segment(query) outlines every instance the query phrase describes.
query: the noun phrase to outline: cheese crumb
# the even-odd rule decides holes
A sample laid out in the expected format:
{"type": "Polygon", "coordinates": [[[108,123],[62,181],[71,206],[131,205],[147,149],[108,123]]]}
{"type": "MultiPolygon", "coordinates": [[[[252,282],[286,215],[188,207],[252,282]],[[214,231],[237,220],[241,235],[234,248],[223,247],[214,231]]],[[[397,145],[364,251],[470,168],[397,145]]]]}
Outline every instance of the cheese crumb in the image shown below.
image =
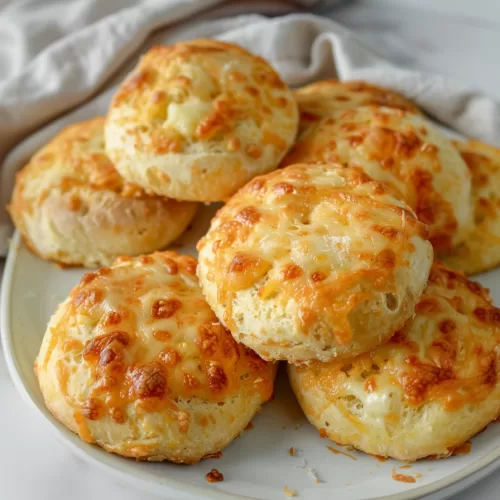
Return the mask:
{"type": "Polygon", "coordinates": [[[209,473],[206,474],[206,480],[211,483],[223,481],[224,479],[224,475],[216,469],[212,469],[209,473]]]}
{"type": "Polygon", "coordinates": [[[307,467],[306,470],[306,471],[311,478],[315,480],[316,483],[321,483],[321,482],[316,473],[315,469],[311,467],[307,467]]]}

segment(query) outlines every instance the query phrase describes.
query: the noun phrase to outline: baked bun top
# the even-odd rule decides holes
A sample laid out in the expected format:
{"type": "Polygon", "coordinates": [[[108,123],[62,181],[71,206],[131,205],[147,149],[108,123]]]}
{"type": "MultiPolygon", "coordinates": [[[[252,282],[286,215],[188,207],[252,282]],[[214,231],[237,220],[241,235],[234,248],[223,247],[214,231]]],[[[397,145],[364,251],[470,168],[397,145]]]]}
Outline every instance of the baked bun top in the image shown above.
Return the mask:
{"type": "Polygon", "coordinates": [[[242,412],[247,416],[244,425],[272,394],[275,368],[258,357],[254,352],[235,342],[230,334],[219,322],[204,299],[198,284],[195,258],[169,252],[163,252],[137,258],[120,258],[112,267],[85,274],[81,281],[59,307],[50,322],[37,361],[38,376],[47,404],[56,417],[88,441],[94,441],[121,454],[143,458],[153,456],[171,459],[182,457],[182,440],[199,438],[200,450],[185,451],[190,460],[197,459],[208,452],[202,445],[203,428],[210,431],[210,425],[223,427],[221,441],[205,436],[214,448],[236,437],[227,421],[231,417],[235,420],[240,415],[229,415],[234,409],[228,403],[226,412],[211,410],[223,420],[204,424],[195,418],[197,407],[243,399],[242,412]],[[139,441],[146,449],[135,453],[134,446],[139,441]],[[147,451],[148,424],[152,448],[147,451]],[[152,425],[151,417],[157,422],[157,429],[152,425]]]}
{"type": "Polygon", "coordinates": [[[415,104],[400,94],[392,90],[374,85],[361,81],[339,81],[331,79],[313,83],[300,89],[295,92],[295,97],[299,106],[301,126],[318,120],[322,118],[327,118],[340,111],[355,107],[371,105],[381,106],[400,109],[416,113],[420,112],[415,104]]]}
{"type": "Polygon", "coordinates": [[[30,248],[41,257],[67,264],[81,264],[91,267],[100,264],[109,264],[120,255],[134,255],[150,252],[164,247],[176,238],[186,228],[196,212],[196,204],[147,195],[141,188],[123,180],[104,151],[104,117],[98,117],[93,119],[68,126],[36,154],[17,176],[11,204],[8,208],[16,225],[30,248]]]}
{"type": "MultiPolygon", "coordinates": [[[[44,147],[33,156],[26,168],[21,171],[18,176],[20,180],[28,179],[33,176],[43,177],[43,184],[34,182],[24,187],[23,193],[25,197],[26,209],[31,211],[35,209],[34,203],[37,198],[47,196],[50,189],[57,185],[64,189],[70,189],[74,187],[90,187],[94,190],[108,190],[125,197],[132,197],[145,194],[139,186],[124,181],[105,152],[103,131],[105,118],[100,116],[86,121],[69,125],[62,130],[44,147]]],[[[79,205],[76,198],[74,204],[79,205]]]]}
{"type": "Polygon", "coordinates": [[[298,162],[339,162],[345,165],[361,167],[368,175],[381,182],[387,183],[397,190],[415,212],[421,221],[429,225],[433,245],[439,251],[449,248],[464,240],[472,225],[471,178],[467,166],[450,141],[422,116],[399,109],[374,106],[365,106],[347,110],[304,126],[296,144],[282,164],[284,166],[298,162]]]}
{"type": "Polygon", "coordinates": [[[464,143],[457,141],[453,142],[460,152],[471,173],[472,179],[472,201],[474,209],[474,226],[467,238],[448,252],[442,255],[443,260],[452,268],[470,274],[484,272],[498,266],[500,262],[500,149],[488,145],[476,140],[472,140],[464,143]]]}
{"type": "Polygon", "coordinates": [[[316,358],[323,359],[358,352],[387,338],[412,314],[414,305],[425,284],[432,259],[432,251],[426,226],[417,220],[414,213],[386,187],[370,178],[359,168],[344,168],[338,165],[300,164],[255,179],[237,193],[216,215],[206,236],[199,242],[200,262],[198,273],[207,301],[236,338],[250,346],[266,359],[306,360],[316,358]],[[364,322],[372,315],[371,326],[364,322]]]}
{"type": "Polygon", "coordinates": [[[431,454],[446,455],[498,416],[499,380],[500,309],[493,306],[487,291],[478,284],[467,280],[463,274],[454,272],[437,261],[432,268],[427,286],[416,308],[416,314],[389,342],[371,351],[349,359],[327,363],[313,362],[290,368],[293,385],[306,414],[314,424],[323,427],[323,432],[334,440],[344,444],[350,444],[370,453],[386,455],[405,460],[414,460],[431,454]]]}
{"type": "Polygon", "coordinates": [[[110,106],[106,129],[106,146],[108,152],[125,178],[136,181],[150,191],[178,199],[201,201],[223,201],[254,176],[275,169],[294,141],[298,125],[298,108],[291,91],[267,62],[234,44],[215,40],[199,39],[167,46],[155,46],[143,57],[130,77],[123,83],[110,106]]]}

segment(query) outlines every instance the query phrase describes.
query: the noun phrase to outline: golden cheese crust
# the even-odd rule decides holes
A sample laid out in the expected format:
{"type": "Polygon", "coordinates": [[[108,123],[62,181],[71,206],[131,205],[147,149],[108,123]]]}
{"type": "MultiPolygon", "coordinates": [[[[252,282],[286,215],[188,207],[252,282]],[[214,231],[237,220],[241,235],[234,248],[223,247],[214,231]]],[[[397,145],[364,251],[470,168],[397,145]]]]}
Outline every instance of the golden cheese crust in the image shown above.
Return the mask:
{"type": "Polygon", "coordinates": [[[363,81],[339,81],[331,79],[313,83],[296,91],[294,94],[299,106],[301,127],[324,118],[328,118],[337,113],[355,107],[371,105],[389,107],[419,113],[419,110],[415,104],[400,94],[392,90],[367,83],[363,81]]]}
{"type": "Polygon", "coordinates": [[[472,202],[475,209],[475,218],[472,230],[464,241],[451,249],[448,253],[442,255],[443,261],[453,269],[462,271],[469,275],[487,271],[500,265],[500,149],[490,146],[479,141],[474,140],[464,143],[456,141],[455,144],[469,168],[472,178],[472,202]]]}
{"type": "Polygon", "coordinates": [[[276,366],[265,362],[249,349],[236,343],[230,334],[219,322],[204,299],[196,277],[196,260],[189,256],[181,256],[172,252],[160,252],[138,258],[122,257],[111,267],[87,273],[59,307],[48,325],[36,363],[36,370],[46,405],[56,418],[87,442],[96,443],[111,452],[139,459],[192,463],[225,447],[242,431],[264,402],[272,396],[276,366]]]}
{"type": "Polygon", "coordinates": [[[167,46],[155,46],[144,56],[130,77],[122,84],[110,107],[106,127],[106,147],[109,155],[124,178],[143,187],[148,191],[178,199],[208,202],[225,200],[254,176],[275,169],[293,143],[298,128],[298,108],[292,93],[268,63],[234,44],[212,40],[199,39],[167,46]]]}
{"type": "Polygon", "coordinates": [[[431,271],[428,284],[416,308],[416,314],[387,344],[353,358],[326,363],[312,362],[308,365],[289,366],[289,376],[294,391],[309,421],[320,430],[321,434],[340,444],[350,445],[371,454],[411,461],[431,455],[442,457],[450,455],[454,449],[486,426],[500,415],[499,347],[500,337],[500,309],[493,306],[486,290],[476,283],[467,280],[463,274],[454,272],[437,261],[431,271]]]}
{"type": "Polygon", "coordinates": [[[415,214],[386,187],[374,181],[359,168],[346,168],[336,165],[301,165],[288,167],[255,179],[237,193],[216,215],[207,234],[198,244],[199,262],[198,273],[205,297],[221,321],[225,323],[237,341],[241,341],[269,360],[283,359],[292,362],[313,359],[328,360],[337,356],[346,356],[365,351],[387,340],[411,315],[426,282],[433,255],[426,226],[417,220],[415,214]]]}
{"type": "Polygon", "coordinates": [[[340,111],[310,122],[303,120],[297,143],[281,164],[284,166],[299,162],[339,162],[348,166],[359,166],[370,176],[395,188],[415,212],[421,221],[429,225],[432,244],[439,252],[463,241],[472,226],[471,181],[467,166],[449,140],[424,118],[418,114],[400,109],[376,106],[363,106],[340,111]]]}
{"type": "Polygon", "coordinates": [[[137,186],[124,182],[105,153],[103,132],[104,118],[99,117],[88,121],[72,125],[64,129],[48,144],[37,153],[17,176],[12,201],[8,208],[15,224],[30,249],[43,258],[65,264],[92,267],[109,264],[121,255],[138,255],[164,248],[182,233],[194,217],[197,205],[189,202],[179,202],[156,196],[150,196],[137,186]]]}

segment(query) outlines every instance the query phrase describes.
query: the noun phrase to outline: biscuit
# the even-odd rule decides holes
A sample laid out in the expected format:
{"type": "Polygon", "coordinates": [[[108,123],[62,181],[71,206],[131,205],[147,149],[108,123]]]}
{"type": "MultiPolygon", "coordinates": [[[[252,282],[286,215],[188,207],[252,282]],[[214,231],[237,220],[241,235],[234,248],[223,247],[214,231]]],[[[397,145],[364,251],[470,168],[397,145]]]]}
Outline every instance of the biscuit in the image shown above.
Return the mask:
{"type": "Polygon", "coordinates": [[[360,169],[329,165],[301,165],[288,167],[255,179],[237,193],[216,215],[206,236],[198,243],[199,257],[198,275],[206,298],[220,320],[229,328],[235,339],[253,349],[265,359],[295,361],[314,359],[327,360],[363,352],[387,340],[411,315],[426,282],[433,255],[427,228],[402,201],[390,193],[390,188],[372,180],[360,169]]]}
{"type": "Polygon", "coordinates": [[[340,111],[344,111],[350,108],[371,105],[389,107],[419,113],[419,110],[415,104],[400,94],[392,90],[374,85],[361,81],[349,81],[326,80],[313,83],[294,92],[299,107],[301,127],[324,118],[328,118],[340,111]]]}
{"type": "Polygon", "coordinates": [[[57,419],[86,442],[98,444],[106,450],[123,456],[152,461],[168,460],[181,463],[193,463],[227,446],[247,425],[263,403],[272,396],[276,366],[265,362],[249,349],[236,343],[226,329],[220,324],[203,297],[196,276],[196,259],[170,252],[158,252],[151,255],[133,258],[121,258],[111,267],[87,273],[59,307],[49,323],[35,367],[46,406],[57,419]]]}
{"type": "Polygon", "coordinates": [[[8,208],[16,226],[21,233],[28,247],[42,258],[69,265],[83,265],[89,267],[109,264],[120,255],[136,255],[146,253],[166,247],[185,230],[195,215],[197,204],[176,201],[156,196],[148,196],[138,187],[123,181],[104,152],[103,135],[104,118],[100,117],[67,127],[35,155],[17,177],[12,200],[8,208]]]}
{"type": "Polygon", "coordinates": [[[374,106],[364,106],[343,111],[305,126],[296,144],[283,162],[283,166],[299,162],[338,162],[348,166],[359,166],[375,180],[389,184],[396,189],[415,212],[420,220],[429,225],[432,244],[436,250],[441,251],[448,249],[464,240],[473,223],[473,212],[471,196],[471,179],[467,166],[450,141],[422,116],[405,110],[374,106]]]}
{"type": "Polygon", "coordinates": [[[478,284],[467,280],[463,274],[454,272],[438,262],[433,265],[427,286],[416,308],[416,315],[386,344],[354,358],[326,363],[315,362],[289,367],[289,376],[292,387],[306,416],[322,435],[342,445],[349,445],[371,454],[410,461],[429,456],[445,457],[499,416],[500,385],[499,372],[500,310],[492,305],[487,291],[478,284]]]}
{"type": "Polygon", "coordinates": [[[465,240],[441,256],[444,262],[453,269],[462,271],[469,275],[487,271],[500,265],[500,149],[475,140],[464,143],[456,141],[455,144],[469,168],[472,176],[472,202],[475,209],[475,219],[473,228],[465,240]]]}
{"type": "Polygon", "coordinates": [[[122,84],[110,107],[105,131],[107,152],[124,178],[141,186],[147,191],[177,199],[208,202],[226,200],[240,187],[255,176],[275,169],[295,140],[298,124],[298,108],[292,93],[268,63],[234,44],[212,40],[199,39],[168,46],[157,46],[148,51],[129,78],[122,84]]]}

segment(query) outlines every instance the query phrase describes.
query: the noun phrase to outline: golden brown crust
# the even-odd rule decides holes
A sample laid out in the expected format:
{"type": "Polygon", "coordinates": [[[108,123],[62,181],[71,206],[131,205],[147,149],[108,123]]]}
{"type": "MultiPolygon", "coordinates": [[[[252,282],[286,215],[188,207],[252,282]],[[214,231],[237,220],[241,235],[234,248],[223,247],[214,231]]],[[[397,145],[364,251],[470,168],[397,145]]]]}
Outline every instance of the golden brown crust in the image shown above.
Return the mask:
{"type": "Polygon", "coordinates": [[[366,342],[378,344],[384,336],[392,334],[388,323],[406,320],[423,286],[430,266],[431,252],[426,228],[402,202],[391,195],[391,189],[373,181],[360,169],[329,165],[295,165],[255,179],[244,187],[218,212],[207,235],[197,244],[200,255],[199,277],[207,300],[238,340],[242,340],[268,359],[300,360],[335,356],[363,350],[366,342]],[[372,336],[358,330],[364,330],[361,310],[376,303],[385,294],[393,295],[388,306],[391,310],[385,314],[381,303],[375,314],[389,331],[378,331],[374,319],[372,336]]]}
{"type": "Polygon", "coordinates": [[[201,294],[195,273],[196,259],[165,252],[134,259],[121,259],[114,266],[86,274],[58,310],[48,327],[37,362],[40,384],[49,409],[66,425],[88,441],[96,442],[110,451],[143,459],[165,459],[190,462],[198,460],[208,453],[216,452],[234,438],[234,427],[240,419],[246,425],[260,405],[272,396],[275,368],[265,362],[244,346],[236,343],[230,334],[218,321],[201,294]],[[211,405],[223,414],[210,422],[211,405]],[[239,414],[223,416],[224,403],[239,414]],[[153,443],[148,451],[147,442],[153,443]]]}
{"type": "Polygon", "coordinates": [[[290,368],[294,389],[308,418],[336,442],[353,445],[369,453],[406,460],[413,460],[432,454],[443,455],[465,441],[499,415],[500,409],[497,402],[500,394],[499,372],[500,310],[492,305],[488,292],[478,284],[470,281],[463,274],[452,271],[440,262],[434,262],[427,287],[416,308],[416,315],[387,343],[369,352],[350,359],[328,363],[313,362],[290,368]],[[426,435],[417,435],[424,427],[429,431],[426,435]],[[443,428],[448,420],[450,428],[443,428]]]}
{"type": "MultiPolygon", "coordinates": [[[[38,195],[42,199],[48,195],[48,189],[59,187],[64,190],[69,190],[73,187],[89,187],[94,190],[103,190],[112,191],[121,196],[128,197],[144,196],[145,192],[138,186],[125,182],[118,173],[104,151],[104,145],[103,130],[105,117],[97,117],[87,121],[69,125],[60,132],[50,142],[34,155],[26,167],[17,174],[18,194],[22,197],[25,188],[34,174],[39,175],[43,172],[52,170],[55,163],[60,163],[70,166],[72,175],[68,175],[69,172],[63,172],[56,185],[52,183],[38,195]]],[[[31,212],[37,208],[32,198],[22,199],[26,205],[22,207],[23,211],[31,212]]],[[[78,199],[74,199],[73,209],[77,209],[78,199]]]]}
{"type": "Polygon", "coordinates": [[[405,110],[376,106],[364,106],[338,111],[311,121],[302,120],[298,141],[283,161],[282,166],[300,162],[339,162],[348,166],[359,166],[376,180],[389,184],[396,189],[415,212],[421,221],[429,225],[431,232],[431,241],[436,249],[443,250],[464,239],[473,222],[470,204],[471,181],[467,167],[450,142],[420,115],[405,110]]]}
{"type": "Polygon", "coordinates": [[[460,152],[470,171],[472,179],[472,200],[475,211],[475,217],[474,226],[467,238],[460,244],[441,256],[446,263],[454,269],[462,271],[470,275],[488,271],[500,265],[500,149],[488,145],[476,140],[465,142],[455,141],[455,145],[460,152]]]}
{"type": "Polygon", "coordinates": [[[397,92],[362,81],[341,81],[331,79],[313,83],[296,91],[295,96],[299,106],[301,122],[305,125],[323,118],[327,118],[340,111],[355,107],[373,105],[399,109],[419,114],[419,110],[415,104],[397,92]]]}
{"type": "Polygon", "coordinates": [[[107,151],[124,177],[133,180],[153,192],[175,198],[199,201],[224,201],[253,176],[276,168],[294,140],[298,124],[298,109],[292,93],[266,61],[231,43],[200,39],[167,46],[154,47],[143,57],[132,75],[122,84],[111,105],[106,126],[107,151]]]}
{"type": "Polygon", "coordinates": [[[8,208],[15,224],[23,236],[28,248],[43,258],[67,265],[81,265],[91,266],[112,262],[118,255],[144,253],[164,247],[179,235],[191,221],[196,209],[194,204],[179,202],[149,195],[137,186],[123,181],[104,151],[104,117],[98,117],[87,121],[74,124],[62,130],[57,136],[38,152],[18,174],[12,200],[8,208]],[[165,231],[165,224],[170,228],[165,231]]]}

